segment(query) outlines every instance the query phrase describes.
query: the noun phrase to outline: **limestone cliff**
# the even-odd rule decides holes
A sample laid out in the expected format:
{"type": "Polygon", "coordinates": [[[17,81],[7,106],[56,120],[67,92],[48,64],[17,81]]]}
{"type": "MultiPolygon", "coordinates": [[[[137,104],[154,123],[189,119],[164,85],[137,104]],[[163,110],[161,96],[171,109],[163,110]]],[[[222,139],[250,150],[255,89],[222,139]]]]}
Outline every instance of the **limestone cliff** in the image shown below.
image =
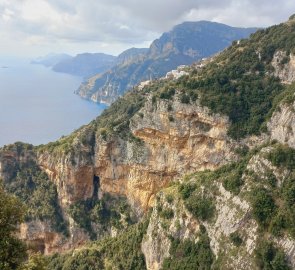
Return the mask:
{"type": "MultiPolygon", "coordinates": [[[[208,233],[210,240],[210,245],[215,257],[214,267],[218,269],[260,269],[255,263],[255,253],[261,237],[261,229],[254,217],[253,210],[253,205],[251,205],[251,191],[260,185],[264,185],[270,172],[274,174],[280,186],[287,182],[289,172],[273,165],[266,157],[267,153],[272,151],[273,147],[266,147],[261,149],[258,153],[252,156],[247,163],[242,178],[244,182],[243,186],[238,195],[228,191],[224,187],[224,176],[215,178],[215,181],[204,181],[200,183],[201,179],[206,179],[206,174],[202,175],[194,174],[187,176],[178,183],[158,193],[156,203],[152,213],[146,235],[143,240],[142,245],[142,250],[145,256],[148,270],[156,270],[161,269],[164,261],[173,255],[169,253],[172,243],[171,239],[177,239],[181,241],[188,239],[194,242],[198,242],[198,233],[202,224],[205,227],[208,233]],[[181,185],[192,186],[197,189],[194,192],[206,194],[211,198],[214,203],[214,215],[209,219],[203,220],[187,210],[190,206],[188,201],[181,196],[181,185]],[[238,236],[241,242],[238,245],[234,240],[234,235],[238,236]],[[170,213],[171,210],[171,216],[163,213],[170,213]]],[[[284,250],[293,269],[295,266],[295,240],[287,234],[276,237],[266,234],[264,241],[271,240],[278,244],[278,246],[284,250]]],[[[182,255],[178,255],[180,260],[182,255]]]]}
{"type": "MultiPolygon", "coordinates": [[[[197,104],[182,104],[177,97],[171,102],[160,100],[153,104],[152,98],[148,97],[144,107],[130,119],[130,127],[133,135],[141,140],[123,140],[118,136],[114,136],[106,140],[96,133],[94,144],[83,145],[80,141],[74,141],[74,149],[80,149],[70,154],[55,156],[45,152],[38,154],[38,163],[48,174],[57,186],[60,200],[62,205],[66,206],[77,200],[89,198],[93,195],[93,177],[98,176],[100,180],[100,192],[126,196],[132,205],[141,213],[151,206],[156,193],[173,179],[181,174],[196,170],[213,169],[234,159],[233,150],[236,144],[225,134],[229,124],[228,119],[219,115],[210,115],[208,109],[204,108],[197,104]],[[169,116],[173,115],[173,121],[169,116]]],[[[79,132],[90,137],[93,136],[91,129],[87,127],[79,132]]]]}

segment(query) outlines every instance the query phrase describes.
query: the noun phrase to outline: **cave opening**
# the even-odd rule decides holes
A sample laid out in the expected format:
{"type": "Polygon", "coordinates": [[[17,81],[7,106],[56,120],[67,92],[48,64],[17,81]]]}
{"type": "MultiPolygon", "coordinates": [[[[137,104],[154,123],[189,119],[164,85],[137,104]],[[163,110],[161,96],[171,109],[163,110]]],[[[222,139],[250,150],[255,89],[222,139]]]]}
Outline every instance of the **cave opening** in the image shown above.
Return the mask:
{"type": "Polygon", "coordinates": [[[93,198],[97,198],[98,196],[98,192],[100,185],[100,178],[98,176],[94,175],[93,178],[93,192],[92,196],[93,198]]]}

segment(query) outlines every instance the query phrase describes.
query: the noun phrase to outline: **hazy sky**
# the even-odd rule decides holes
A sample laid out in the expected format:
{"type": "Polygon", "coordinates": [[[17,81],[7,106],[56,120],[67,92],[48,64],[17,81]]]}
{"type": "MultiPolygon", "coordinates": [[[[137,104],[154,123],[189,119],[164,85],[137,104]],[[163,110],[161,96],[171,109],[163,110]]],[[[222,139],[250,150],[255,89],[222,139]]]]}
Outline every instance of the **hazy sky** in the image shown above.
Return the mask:
{"type": "Polygon", "coordinates": [[[210,20],[224,23],[234,26],[253,26],[264,27],[287,20],[289,16],[295,12],[295,0],[9,0],[0,0],[0,55],[6,55],[17,56],[21,55],[30,56],[37,56],[53,52],[66,52],[72,54],[84,52],[102,52],[116,54],[132,46],[143,47],[148,47],[151,41],[159,36],[162,32],[170,30],[173,26],[184,21],[210,20]]]}

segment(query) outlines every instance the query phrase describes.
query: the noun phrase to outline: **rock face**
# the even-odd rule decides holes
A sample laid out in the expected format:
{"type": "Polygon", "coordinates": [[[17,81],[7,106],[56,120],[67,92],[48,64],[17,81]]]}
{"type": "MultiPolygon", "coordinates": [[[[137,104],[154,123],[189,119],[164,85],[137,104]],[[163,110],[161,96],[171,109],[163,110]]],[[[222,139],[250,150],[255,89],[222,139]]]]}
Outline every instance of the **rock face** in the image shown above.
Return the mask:
{"type": "Polygon", "coordinates": [[[277,51],[274,55],[273,61],[272,62],[272,66],[273,66],[275,70],[274,74],[277,78],[278,76],[282,82],[288,84],[292,83],[295,79],[295,55],[291,54],[287,56],[287,53],[283,51],[277,51]]]}
{"type": "MultiPolygon", "coordinates": [[[[257,246],[258,239],[261,234],[257,223],[251,214],[253,210],[249,201],[249,192],[253,186],[259,184],[254,182],[252,178],[255,173],[261,177],[260,182],[270,171],[275,174],[281,185],[284,182],[287,172],[272,165],[270,161],[264,158],[265,153],[268,153],[272,148],[264,148],[250,159],[247,165],[247,169],[242,177],[245,183],[238,196],[224,189],[221,179],[213,181],[209,183],[200,185],[200,191],[204,193],[209,192],[212,196],[215,206],[215,213],[213,218],[207,221],[201,221],[188,212],[179,193],[177,185],[165,189],[158,193],[156,202],[152,212],[146,236],[144,238],[142,244],[142,252],[144,253],[148,270],[157,270],[161,269],[164,260],[170,256],[169,251],[171,244],[171,238],[177,239],[181,241],[188,239],[192,241],[197,241],[196,236],[200,229],[200,225],[205,227],[210,239],[210,245],[216,259],[215,262],[217,269],[249,269],[247,270],[259,269],[255,263],[254,252],[257,246]],[[232,233],[238,233],[244,243],[239,246],[234,245],[231,239],[232,233]],[[172,218],[163,217],[160,212],[169,209],[174,213],[172,218]],[[253,173],[248,174],[249,170],[253,173]]],[[[295,267],[295,259],[294,255],[295,247],[295,240],[289,237],[271,237],[284,251],[292,267],[295,267]]],[[[192,174],[183,181],[185,183],[197,183],[192,174]]]]}
{"type": "Polygon", "coordinates": [[[105,141],[100,137],[96,137],[94,145],[86,145],[80,148],[79,153],[74,153],[70,156],[53,157],[47,153],[43,153],[38,156],[38,163],[48,174],[58,187],[61,203],[66,206],[79,199],[91,198],[93,191],[93,177],[98,176],[100,180],[100,192],[106,192],[119,195],[125,195],[140,213],[144,211],[153,203],[154,196],[159,190],[167,185],[171,180],[185,172],[208,169],[214,169],[234,158],[233,149],[236,145],[226,136],[226,131],[229,124],[228,118],[217,115],[210,115],[208,110],[196,104],[192,105],[183,104],[177,99],[172,102],[161,100],[153,104],[151,96],[141,110],[131,119],[130,126],[133,135],[142,141],[126,141],[114,136],[110,141],[105,141]],[[169,118],[168,103],[173,111],[173,119],[169,118]]]}
{"type": "Polygon", "coordinates": [[[290,104],[284,104],[280,105],[279,109],[274,113],[269,123],[268,124],[268,128],[270,132],[271,136],[271,138],[276,140],[282,143],[283,144],[287,143],[290,147],[295,148],[295,116],[294,112],[295,108],[295,102],[294,102],[290,104]]]}
{"type": "Polygon", "coordinates": [[[186,209],[179,197],[175,196],[175,190],[167,188],[164,192],[160,192],[157,197],[157,201],[152,213],[146,235],[142,243],[142,252],[144,253],[148,270],[156,270],[160,269],[165,258],[169,257],[169,251],[171,244],[171,242],[168,236],[180,239],[187,239],[194,240],[196,239],[196,235],[199,231],[199,224],[186,209]],[[172,209],[174,216],[169,222],[168,228],[164,226],[165,221],[160,217],[159,210],[159,206],[172,209]],[[167,194],[173,194],[173,202],[167,202],[166,198],[167,194]]]}
{"type": "MultiPolygon", "coordinates": [[[[154,104],[150,96],[143,108],[130,120],[130,127],[133,135],[141,140],[123,140],[117,135],[105,141],[99,134],[93,134],[91,127],[87,126],[80,131],[89,143],[83,144],[78,136],[73,143],[75,151],[67,154],[61,153],[37,152],[36,161],[54,183],[57,189],[59,202],[63,210],[66,220],[73,223],[67,214],[66,210],[74,202],[92,197],[94,192],[94,178],[99,179],[98,197],[105,193],[115,196],[123,195],[127,197],[128,201],[140,217],[154,202],[155,194],[177,177],[187,172],[216,168],[236,158],[233,152],[236,144],[227,137],[226,133],[229,122],[227,117],[209,114],[209,110],[197,104],[182,104],[177,97],[171,101],[159,100],[154,104]],[[171,116],[171,109],[173,113],[173,120],[171,116]]],[[[37,242],[46,253],[73,247],[82,243],[90,238],[74,225],[70,229],[71,237],[61,246],[62,238],[52,234],[52,230],[47,230],[48,226],[37,222],[30,230],[28,224],[22,227],[22,237],[37,242]],[[39,236],[33,233],[40,230],[39,236]]],[[[9,153],[3,153],[1,157],[1,178],[7,178],[9,173],[13,171],[13,162],[11,163],[9,153]]]]}

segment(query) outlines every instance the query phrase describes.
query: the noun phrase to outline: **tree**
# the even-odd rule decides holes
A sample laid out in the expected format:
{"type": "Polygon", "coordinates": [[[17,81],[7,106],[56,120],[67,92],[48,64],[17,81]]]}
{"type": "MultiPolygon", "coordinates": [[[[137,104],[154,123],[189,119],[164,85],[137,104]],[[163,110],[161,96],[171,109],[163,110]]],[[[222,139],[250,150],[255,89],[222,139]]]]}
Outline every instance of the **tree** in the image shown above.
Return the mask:
{"type": "Polygon", "coordinates": [[[47,264],[45,258],[39,253],[34,253],[36,254],[32,254],[29,256],[29,260],[19,269],[22,270],[47,270],[47,264]]]}
{"type": "Polygon", "coordinates": [[[25,211],[24,207],[21,203],[16,197],[9,194],[5,192],[3,187],[0,182],[0,270],[10,270],[15,269],[22,264],[22,263],[26,258],[26,246],[22,241],[15,237],[15,233],[19,224],[23,221],[25,211]]]}

